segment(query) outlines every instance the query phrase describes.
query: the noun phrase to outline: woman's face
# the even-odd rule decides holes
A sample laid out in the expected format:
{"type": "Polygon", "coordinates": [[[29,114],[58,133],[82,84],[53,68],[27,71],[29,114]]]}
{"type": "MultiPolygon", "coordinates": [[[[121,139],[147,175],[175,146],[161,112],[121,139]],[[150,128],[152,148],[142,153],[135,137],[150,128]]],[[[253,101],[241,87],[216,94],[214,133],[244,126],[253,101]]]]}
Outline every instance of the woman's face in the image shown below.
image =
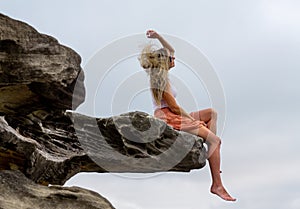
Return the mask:
{"type": "Polygon", "coordinates": [[[169,56],[169,60],[170,64],[169,62],[169,67],[170,69],[174,67],[175,65],[175,57],[171,55],[169,56]]]}
{"type": "Polygon", "coordinates": [[[175,61],[175,56],[173,55],[168,51],[168,56],[169,66],[169,70],[175,66],[175,62],[174,59],[175,61]]]}

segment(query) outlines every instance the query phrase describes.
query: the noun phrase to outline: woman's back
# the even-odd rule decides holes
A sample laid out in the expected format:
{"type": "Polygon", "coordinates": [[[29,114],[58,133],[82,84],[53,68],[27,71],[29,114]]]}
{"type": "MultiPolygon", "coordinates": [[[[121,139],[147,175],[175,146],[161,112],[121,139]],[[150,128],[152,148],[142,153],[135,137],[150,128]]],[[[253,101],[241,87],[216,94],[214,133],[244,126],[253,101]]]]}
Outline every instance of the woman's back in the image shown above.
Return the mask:
{"type": "MultiPolygon", "coordinates": [[[[163,99],[161,100],[161,104],[159,105],[157,105],[153,97],[152,98],[153,107],[154,111],[159,108],[161,108],[168,107],[168,106],[167,102],[163,99]]],[[[177,90],[173,84],[171,84],[173,83],[169,81],[170,89],[172,94],[176,99],[177,94],[177,90]]]]}

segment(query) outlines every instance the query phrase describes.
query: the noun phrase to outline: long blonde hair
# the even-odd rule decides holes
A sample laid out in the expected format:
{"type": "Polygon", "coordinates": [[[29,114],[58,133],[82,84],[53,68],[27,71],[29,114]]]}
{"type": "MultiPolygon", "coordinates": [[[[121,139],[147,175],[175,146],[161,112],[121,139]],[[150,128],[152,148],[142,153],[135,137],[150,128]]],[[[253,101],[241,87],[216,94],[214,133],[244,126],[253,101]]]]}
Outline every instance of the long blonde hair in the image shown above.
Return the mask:
{"type": "Polygon", "coordinates": [[[157,105],[161,105],[161,102],[163,93],[166,89],[168,82],[168,74],[169,64],[168,53],[168,49],[164,48],[156,49],[155,45],[151,44],[147,44],[143,49],[138,59],[139,59],[141,67],[143,67],[146,71],[150,77],[150,85],[152,94],[155,101],[157,105]]]}

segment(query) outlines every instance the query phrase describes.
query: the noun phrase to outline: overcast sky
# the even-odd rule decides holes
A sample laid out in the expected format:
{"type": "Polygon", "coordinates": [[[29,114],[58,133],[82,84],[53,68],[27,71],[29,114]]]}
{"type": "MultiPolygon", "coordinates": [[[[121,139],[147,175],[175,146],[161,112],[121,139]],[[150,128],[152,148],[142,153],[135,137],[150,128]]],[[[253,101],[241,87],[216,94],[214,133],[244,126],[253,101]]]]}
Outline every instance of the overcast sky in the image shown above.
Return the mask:
{"type": "MultiPolygon", "coordinates": [[[[88,79],[94,76],[92,72],[85,69],[92,57],[104,47],[116,40],[130,35],[143,33],[151,27],[162,33],[175,36],[190,43],[201,51],[209,60],[222,84],[226,102],[226,120],[224,131],[219,132],[223,141],[222,146],[222,166],[224,183],[230,193],[239,200],[235,203],[227,203],[209,193],[210,179],[208,167],[188,173],[167,173],[151,175],[81,174],[72,178],[66,185],[75,185],[94,190],[103,195],[118,209],[188,209],[231,208],[256,209],[266,208],[279,209],[285,208],[294,209],[300,208],[300,177],[299,141],[300,73],[300,1],[294,0],[229,0],[225,1],[209,0],[180,1],[142,0],[87,0],[83,1],[59,0],[46,1],[30,0],[25,1],[9,0],[1,0],[0,5],[1,13],[26,22],[36,28],[39,32],[54,36],[59,42],[72,48],[82,57],[82,66],[88,79]]],[[[170,74],[180,77],[188,83],[199,109],[211,106],[209,97],[202,83],[182,75],[185,64],[178,62],[170,74]]],[[[141,71],[135,57],[131,57],[116,65],[111,71],[122,72],[109,83],[124,81],[123,73],[131,67],[133,73],[141,71]]],[[[138,95],[129,106],[128,110],[136,108],[151,113],[151,104],[147,101],[142,102],[138,95]]],[[[115,112],[96,110],[90,114],[97,116],[110,115],[115,112]]],[[[105,98],[99,89],[95,105],[101,105],[101,99],[105,98]]],[[[183,98],[180,102],[188,110],[194,110],[183,98]]]]}

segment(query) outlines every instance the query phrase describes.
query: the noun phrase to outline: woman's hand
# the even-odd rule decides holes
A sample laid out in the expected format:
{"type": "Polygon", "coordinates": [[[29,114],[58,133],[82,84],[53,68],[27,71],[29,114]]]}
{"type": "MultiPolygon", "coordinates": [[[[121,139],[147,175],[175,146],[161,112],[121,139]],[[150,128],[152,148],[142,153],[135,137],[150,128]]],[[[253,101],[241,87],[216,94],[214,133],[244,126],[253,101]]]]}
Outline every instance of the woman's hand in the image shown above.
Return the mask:
{"type": "Polygon", "coordinates": [[[192,122],[196,121],[196,119],[191,116],[188,114],[187,113],[187,117],[192,120],[192,122]]]}
{"type": "Polygon", "coordinates": [[[207,127],[207,125],[204,121],[200,121],[200,125],[201,124],[206,127],[207,127]]]}
{"type": "Polygon", "coordinates": [[[173,56],[175,51],[173,47],[160,35],[155,31],[153,30],[147,30],[146,34],[147,38],[158,39],[164,48],[167,48],[172,56],[173,56]]]}
{"type": "MultiPolygon", "coordinates": [[[[207,126],[207,124],[203,121],[199,121],[201,125],[205,126],[206,128],[207,126]]],[[[193,121],[192,122],[198,121],[197,120],[190,116],[189,118],[193,121]]]]}
{"type": "Polygon", "coordinates": [[[147,38],[151,38],[155,39],[159,38],[159,35],[156,31],[152,30],[147,30],[146,34],[147,38]]]}

